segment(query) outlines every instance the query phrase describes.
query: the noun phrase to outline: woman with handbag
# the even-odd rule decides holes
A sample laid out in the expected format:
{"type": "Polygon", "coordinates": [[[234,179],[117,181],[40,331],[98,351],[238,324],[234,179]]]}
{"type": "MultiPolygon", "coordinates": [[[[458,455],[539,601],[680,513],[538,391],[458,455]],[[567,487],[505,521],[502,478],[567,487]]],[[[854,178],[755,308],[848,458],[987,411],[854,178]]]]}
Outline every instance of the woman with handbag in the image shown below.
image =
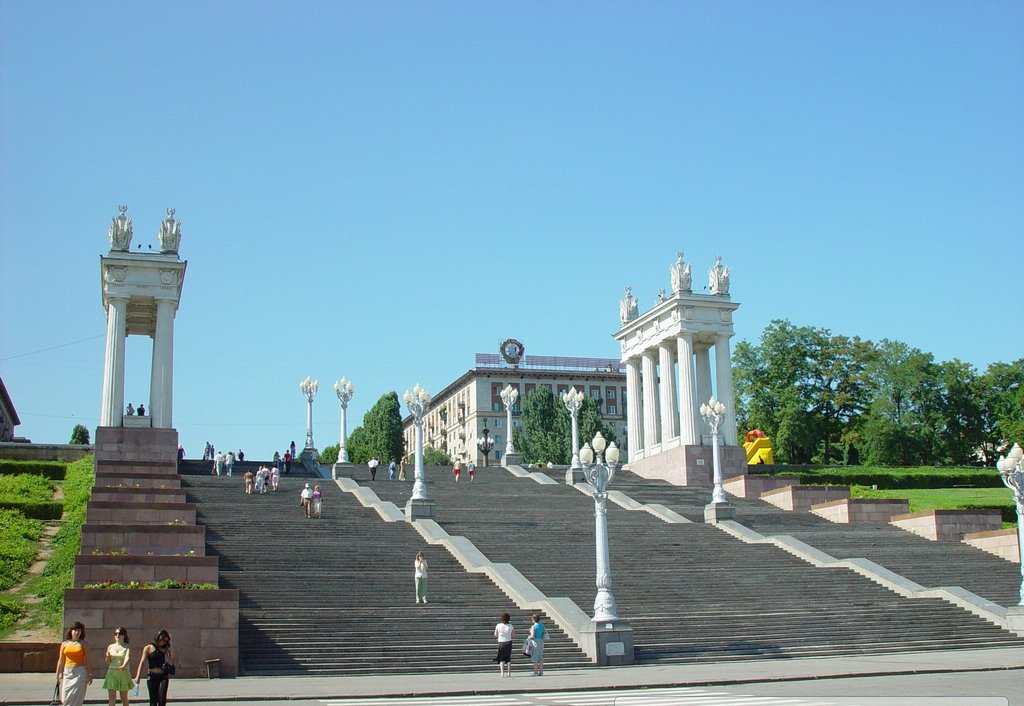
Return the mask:
{"type": "Polygon", "coordinates": [[[57,682],[60,687],[61,703],[65,706],[82,706],[85,699],[87,687],[92,681],[89,670],[87,646],[85,642],[85,626],[80,622],[76,622],[66,631],[66,638],[60,647],[56,673],[57,682]]]}
{"type": "Polygon", "coordinates": [[[147,682],[150,706],[166,706],[169,677],[175,673],[174,654],[171,645],[171,638],[167,630],[161,630],[157,635],[152,643],[147,645],[144,649],[135,676],[135,683],[139,685],[144,664],[148,665],[148,675],[147,682]]]}
{"type": "Polygon", "coordinates": [[[532,615],[533,624],[530,629],[529,638],[533,643],[530,655],[533,668],[533,676],[543,676],[543,658],[544,640],[546,633],[545,627],[540,621],[540,616],[537,612],[532,615]]]}

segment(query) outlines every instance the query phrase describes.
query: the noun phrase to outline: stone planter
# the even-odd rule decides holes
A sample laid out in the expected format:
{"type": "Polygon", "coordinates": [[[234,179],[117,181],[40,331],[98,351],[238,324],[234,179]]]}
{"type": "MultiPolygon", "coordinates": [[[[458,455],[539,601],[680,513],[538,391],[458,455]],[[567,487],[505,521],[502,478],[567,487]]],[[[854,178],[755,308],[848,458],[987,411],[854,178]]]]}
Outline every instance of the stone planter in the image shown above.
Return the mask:
{"type": "Polygon", "coordinates": [[[108,637],[119,625],[128,629],[133,649],[133,661],[138,659],[137,652],[163,628],[169,631],[177,658],[177,677],[188,678],[207,677],[206,661],[220,659],[220,676],[233,677],[238,675],[238,615],[239,591],[232,589],[210,590],[173,590],[66,589],[64,596],[64,622],[82,621],[91,638],[90,663],[93,667],[93,677],[101,679],[106,671],[103,656],[108,637]]]}
{"type": "Polygon", "coordinates": [[[81,588],[85,585],[109,580],[119,583],[128,583],[132,581],[156,582],[169,579],[188,583],[218,583],[218,558],[214,556],[146,556],[116,555],[80,555],[75,559],[74,578],[74,588],[81,588]]]}

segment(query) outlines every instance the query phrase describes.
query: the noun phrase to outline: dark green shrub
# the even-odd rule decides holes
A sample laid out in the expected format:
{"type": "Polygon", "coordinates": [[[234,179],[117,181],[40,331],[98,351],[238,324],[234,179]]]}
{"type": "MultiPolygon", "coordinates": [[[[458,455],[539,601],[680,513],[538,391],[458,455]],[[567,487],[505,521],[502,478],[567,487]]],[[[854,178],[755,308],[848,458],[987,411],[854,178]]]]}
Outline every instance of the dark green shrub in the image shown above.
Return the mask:
{"type": "Polygon", "coordinates": [[[5,475],[29,474],[40,475],[55,481],[60,481],[65,479],[67,464],[63,462],[51,461],[34,461],[0,460],[0,476],[5,475]]]}
{"type": "Polygon", "coordinates": [[[43,520],[43,521],[60,519],[63,513],[63,506],[60,502],[54,501],[48,501],[42,502],[34,501],[0,500],[0,510],[10,510],[18,512],[28,519],[43,520]]]}

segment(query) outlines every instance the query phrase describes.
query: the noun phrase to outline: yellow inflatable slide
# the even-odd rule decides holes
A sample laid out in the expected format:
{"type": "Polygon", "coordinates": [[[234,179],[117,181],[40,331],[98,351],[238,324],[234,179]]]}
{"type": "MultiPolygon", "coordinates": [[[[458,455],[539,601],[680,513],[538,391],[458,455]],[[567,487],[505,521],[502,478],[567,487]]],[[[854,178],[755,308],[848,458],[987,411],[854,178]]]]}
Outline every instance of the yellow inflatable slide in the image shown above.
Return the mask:
{"type": "Polygon", "coordinates": [[[774,464],[774,460],[773,451],[770,439],[759,429],[755,429],[747,433],[744,445],[748,465],[763,464],[774,464]]]}

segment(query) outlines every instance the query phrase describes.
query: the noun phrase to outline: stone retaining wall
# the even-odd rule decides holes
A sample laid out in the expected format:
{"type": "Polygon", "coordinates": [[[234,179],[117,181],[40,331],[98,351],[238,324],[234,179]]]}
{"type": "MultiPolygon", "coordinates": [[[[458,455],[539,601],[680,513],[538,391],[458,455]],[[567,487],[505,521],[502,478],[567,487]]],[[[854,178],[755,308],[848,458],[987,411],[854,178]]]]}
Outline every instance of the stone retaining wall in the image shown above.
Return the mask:
{"type": "Polygon", "coordinates": [[[118,550],[126,550],[128,554],[139,555],[186,555],[191,553],[200,556],[205,555],[205,526],[155,525],[111,525],[107,524],[95,525],[88,523],[82,526],[81,545],[81,554],[91,554],[95,548],[105,551],[118,550]]]}
{"type": "Polygon", "coordinates": [[[123,487],[94,487],[91,493],[91,502],[140,502],[153,504],[162,503],[185,503],[187,499],[187,491],[182,488],[145,488],[123,487]]]}
{"type": "Polygon", "coordinates": [[[181,484],[180,476],[156,473],[111,473],[97,470],[95,477],[95,487],[146,488],[181,489],[181,484]]]}
{"type": "Polygon", "coordinates": [[[810,511],[812,506],[830,501],[849,498],[849,486],[827,486],[791,485],[761,493],[761,499],[784,510],[793,511],[810,511]]]}
{"type": "Polygon", "coordinates": [[[106,524],[118,525],[125,524],[152,524],[165,525],[176,523],[196,524],[196,507],[194,503],[172,503],[168,502],[160,503],[134,502],[114,502],[91,499],[87,507],[87,524],[93,525],[106,524]]]}
{"type": "Polygon", "coordinates": [[[900,499],[892,499],[846,498],[813,505],[811,509],[812,513],[835,523],[866,523],[885,524],[895,515],[908,513],[909,501],[900,499]]]}
{"type": "Polygon", "coordinates": [[[934,541],[946,541],[959,542],[969,533],[993,531],[1001,528],[1001,513],[997,510],[929,510],[920,512],[898,515],[891,518],[890,523],[905,530],[934,541]]]}
{"type": "Polygon", "coordinates": [[[1020,564],[1020,553],[1017,530],[1013,528],[1009,528],[982,532],[968,533],[963,538],[964,543],[988,552],[1013,563],[1020,564]]]}
{"type": "Polygon", "coordinates": [[[97,583],[110,580],[120,583],[135,581],[155,582],[169,579],[183,582],[219,584],[218,567],[218,558],[214,556],[144,556],[122,555],[80,555],[76,557],[74,571],[74,588],[81,588],[88,584],[97,583]]]}
{"type": "Polygon", "coordinates": [[[205,660],[219,659],[221,677],[233,677],[238,675],[238,614],[239,592],[234,589],[206,590],[155,590],[67,589],[65,593],[64,622],[81,621],[87,628],[93,677],[101,679],[105,673],[104,651],[115,628],[122,626],[128,629],[133,649],[133,671],[138,664],[139,650],[162,629],[169,630],[176,655],[177,677],[188,678],[206,677],[205,660]]]}
{"type": "Polygon", "coordinates": [[[799,479],[794,476],[741,475],[729,478],[722,483],[726,492],[737,497],[748,498],[759,498],[765,492],[789,485],[799,485],[799,479]]]}

